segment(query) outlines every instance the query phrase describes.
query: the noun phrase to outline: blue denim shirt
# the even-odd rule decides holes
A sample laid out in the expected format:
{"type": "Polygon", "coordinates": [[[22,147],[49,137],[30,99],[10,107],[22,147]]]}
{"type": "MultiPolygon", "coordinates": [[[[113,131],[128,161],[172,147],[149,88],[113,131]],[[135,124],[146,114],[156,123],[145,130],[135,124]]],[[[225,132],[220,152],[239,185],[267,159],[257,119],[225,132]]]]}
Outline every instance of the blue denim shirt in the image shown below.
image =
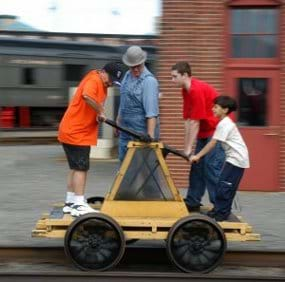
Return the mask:
{"type": "MultiPolygon", "coordinates": [[[[147,118],[156,117],[158,118],[159,114],[159,87],[158,83],[156,79],[150,71],[145,67],[143,71],[139,77],[133,77],[130,71],[127,72],[122,82],[120,90],[120,105],[119,109],[120,123],[122,126],[136,131],[140,133],[147,134],[147,118]]],[[[128,141],[132,140],[132,137],[126,133],[122,132],[120,133],[119,148],[119,154],[120,160],[123,156],[120,157],[120,147],[127,146],[128,141]]],[[[157,125],[155,133],[155,137],[158,138],[159,136],[159,126],[157,121],[157,125]]]]}

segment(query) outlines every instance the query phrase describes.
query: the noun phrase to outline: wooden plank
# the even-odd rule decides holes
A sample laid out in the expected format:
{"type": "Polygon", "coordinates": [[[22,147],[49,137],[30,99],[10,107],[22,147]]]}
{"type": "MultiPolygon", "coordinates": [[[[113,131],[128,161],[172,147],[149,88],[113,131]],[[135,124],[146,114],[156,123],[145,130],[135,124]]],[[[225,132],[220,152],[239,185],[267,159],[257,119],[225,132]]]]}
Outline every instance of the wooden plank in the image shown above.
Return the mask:
{"type": "Polygon", "coordinates": [[[36,225],[36,229],[46,229],[46,223],[45,219],[42,219],[38,220],[38,221],[36,225]]]}
{"type": "Polygon", "coordinates": [[[47,213],[43,213],[41,217],[41,219],[45,219],[50,217],[48,216],[51,214],[47,213]]]}
{"type": "Polygon", "coordinates": [[[32,237],[46,237],[47,232],[45,228],[44,230],[37,229],[33,230],[32,231],[32,237]]]}
{"type": "Polygon", "coordinates": [[[222,222],[218,222],[218,223],[222,228],[223,229],[227,230],[234,229],[238,230],[243,234],[245,234],[247,229],[248,224],[246,223],[236,222],[232,222],[224,221],[222,222]]]}
{"type": "Polygon", "coordinates": [[[238,233],[230,232],[226,232],[225,235],[228,241],[235,241],[239,242],[250,241],[260,241],[261,239],[260,234],[251,233],[242,235],[238,233]]]}
{"type": "Polygon", "coordinates": [[[154,233],[150,231],[124,231],[125,236],[127,240],[129,239],[133,239],[150,240],[164,240],[167,238],[168,232],[160,232],[154,233]]]}
{"type": "Polygon", "coordinates": [[[149,227],[153,226],[160,227],[168,227],[170,228],[177,220],[177,218],[149,218],[135,217],[131,218],[127,217],[114,217],[114,219],[118,222],[120,226],[125,227],[149,227]]]}
{"type": "Polygon", "coordinates": [[[66,230],[62,230],[58,229],[60,230],[53,230],[49,232],[46,233],[44,237],[49,238],[64,238],[65,236],[66,230]]]}
{"type": "MultiPolygon", "coordinates": [[[[151,240],[166,239],[169,230],[182,216],[176,212],[171,214],[178,217],[165,217],[164,212],[155,217],[151,216],[118,216],[118,211],[114,210],[114,215],[112,216],[119,224],[123,229],[130,226],[133,230],[123,231],[127,239],[142,239],[151,240]],[[138,230],[142,227],[149,227],[148,230],[138,230]],[[162,231],[158,229],[161,228],[168,228],[162,231]]],[[[49,214],[43,214],[36,224],[35,228],[32,232],[32,237],[55,238],[64,238],[68,226],[72,223],[75,218],[68,214],[60,214],[62,208],[55,204],[54,210],[49,214]]],[[[253,228],[247,222],[233,222],[226,221],[218,223],[224,231],[228,241],[260,241],[260,234],[252,233],[253,228]]],[[[135,209],[149,207],[149,205],[153,208],[166,210],[166,208],[173,210],[181,207],[181,203],[176,201],[143,203],[141,202],[127,202],[121,201],[120,204],[127,205],[126,209],[130,209],[130,205],[133,204],[135,209]]],[[[114,207],[118,207],[119,201],[112,201],[112,205],[115,204],[114,207]]],[[[242,219],[240,216],[238,220],[242,219]]]]}
{"type": "Polygon", "coordinates": [[[62,217],[64,218],[58,219],[48,219],[44,220],[47,222],[45,222],[47,227],[50,226],[69,226],[74,220],[74,219],[71,215],[67,214],[66,214],[62,217]]]}

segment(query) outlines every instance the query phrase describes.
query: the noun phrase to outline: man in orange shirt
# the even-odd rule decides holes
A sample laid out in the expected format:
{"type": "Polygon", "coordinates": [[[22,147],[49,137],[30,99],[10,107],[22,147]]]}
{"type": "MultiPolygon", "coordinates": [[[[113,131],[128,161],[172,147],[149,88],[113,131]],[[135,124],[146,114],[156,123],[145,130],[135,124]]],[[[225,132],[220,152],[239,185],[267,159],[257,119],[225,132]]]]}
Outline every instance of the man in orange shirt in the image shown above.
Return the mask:
{"type": "Polygon", "coordinates": [[[103,105],[107,95],[107,88],[113,85],[120,85],[120,81],[122,77],[123,73],[121,66],[116,63],[107,63],[102,70],[91,70],[82,80],[60,123],[59,128],[58,140],[62,143],[68,162],[70,169],[67,181],[67,191],[65,204],[63,208],[63,213],[69,213],[73,216],[78,216],[92,212],[98,212],[90,207],[86,202],[84,198],[87,174],[89,167],[89,163],[90,145],[97,145],[98,129],[98,118],[105,118],[104,112],[98,112],[98,108],[94,107],[94,102],[103,105]]]}

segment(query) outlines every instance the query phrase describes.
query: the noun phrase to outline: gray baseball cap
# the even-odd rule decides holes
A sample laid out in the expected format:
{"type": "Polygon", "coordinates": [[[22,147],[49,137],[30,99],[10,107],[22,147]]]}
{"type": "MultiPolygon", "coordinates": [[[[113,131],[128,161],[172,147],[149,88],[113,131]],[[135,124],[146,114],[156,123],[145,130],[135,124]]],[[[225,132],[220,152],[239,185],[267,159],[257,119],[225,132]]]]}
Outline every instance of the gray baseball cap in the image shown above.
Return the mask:
{"type": "Polygon", "coordinates": [[[145,62],[147,58],[147,52],[143,51],[141,48],[141,47],[135,45],[130,47],[129,47],[126,52],[123,56],[122,59],[125,65],[132,67],[138,65],[139,65],[145,62]]]}

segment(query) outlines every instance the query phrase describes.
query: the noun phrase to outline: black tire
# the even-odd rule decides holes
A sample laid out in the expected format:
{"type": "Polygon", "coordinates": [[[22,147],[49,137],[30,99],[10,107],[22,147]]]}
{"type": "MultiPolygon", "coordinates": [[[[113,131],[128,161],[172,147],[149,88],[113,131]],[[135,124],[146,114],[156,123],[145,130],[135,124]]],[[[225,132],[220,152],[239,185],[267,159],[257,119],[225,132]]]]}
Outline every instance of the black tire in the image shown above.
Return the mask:
{"type": "Polygon", "coordinates": [[[214,220],[206,216],[200,215],[194,215],[185,217],[177,221],[171,228],[168,234],[167,241],[167,252],[170,259],[179,269],[185,272],[203,273],[207,273],[213,270],[222,262],[227,246],[226,238],[222,229],[214,220]]]}
{"type": "Polygon", "coordinates": [[[65,253],[78,268],[82,270],[92,270],[103,271],[114,267],[121,259],[125,250],[125,240],[123,230],[114,219],[106,215],[98,213],[91,213],[81,216],[71,223],[66,232],[64,245],[65,253]]]}

